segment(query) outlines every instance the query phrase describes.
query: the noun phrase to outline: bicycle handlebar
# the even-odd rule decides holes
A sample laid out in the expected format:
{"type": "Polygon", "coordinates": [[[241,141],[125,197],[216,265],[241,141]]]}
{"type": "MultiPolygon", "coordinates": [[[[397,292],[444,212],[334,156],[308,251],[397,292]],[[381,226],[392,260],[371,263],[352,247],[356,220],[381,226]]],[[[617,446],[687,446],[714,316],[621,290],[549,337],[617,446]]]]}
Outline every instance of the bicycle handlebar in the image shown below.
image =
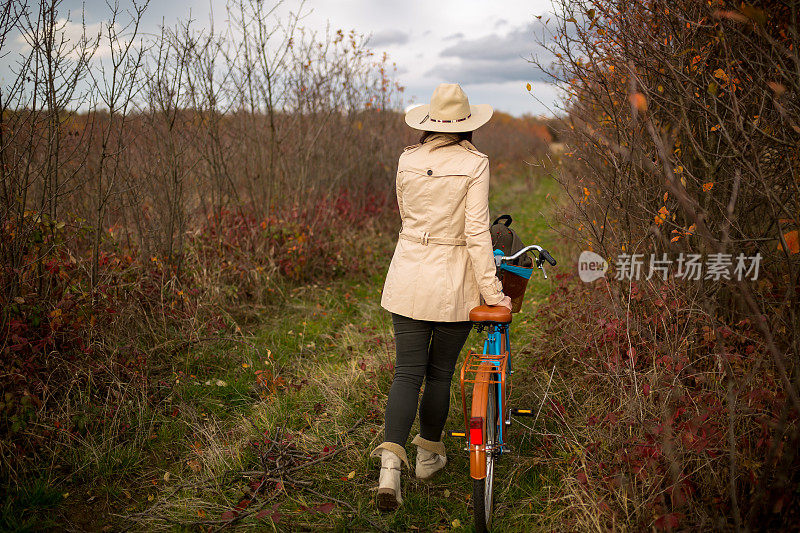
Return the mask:
{"type": "Polygon", "coordinates": [[[550,265],[554,266],[558,263],[547,250],[537,245],[530,245],[521,249],[511,256],[502,256],[498,255],[494,256],[495,260],[496,266],[500,266],[502,261],[510,261],[516,259],[525,253],[531,250],[535,250],[539,253],[536,261],[537,267],[541,268],[544,261],[546,260],[550,265]]]}

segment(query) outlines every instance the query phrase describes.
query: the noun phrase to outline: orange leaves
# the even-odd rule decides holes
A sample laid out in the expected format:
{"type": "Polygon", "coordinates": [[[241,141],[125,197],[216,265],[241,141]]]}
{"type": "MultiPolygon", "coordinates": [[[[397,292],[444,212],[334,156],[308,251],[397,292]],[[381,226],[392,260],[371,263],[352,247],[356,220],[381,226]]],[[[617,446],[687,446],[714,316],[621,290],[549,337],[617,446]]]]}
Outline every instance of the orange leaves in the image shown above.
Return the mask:
{"type": "Polygon", "coordinates": [[[711,190],[713,188],[714,184],[713,182],[709,182],[702,185],[703,192],[707,192],[711,190]]]}
{"type": "Polygon", "coordinates": [[[673,235],[671,242],[677,242],[681,236],[688,237],[694,234],[696,226],[693,223],[689,228],[683,231],[678,229],[671,230],[673,235]]]}
{"type": "Polygon", "coordinates": [[[631,104],[638,112],[642,113],[646,111],[648,106],[647,99],[641,92],[637,92],[629,95],[629,100],[631,104]]]}
{"type": "Polygon", "coordinates": [[[579,201],[580,204],[587,202],[590,195],[590,191],[585,187],[583,187],[583,196],[579,201]]]}
{"type": "Polygon", "coordinates": [[[670,212],[666,207],[667,206],[662,206],[659,211],[655,216],[654,221],[656,225],[660,225],[664,223],[670,212]]]}
{"type": "Polygon", "coordinates": [[[532,89],[531,83],[527,83],[526,86],[527,91],[530,92],[532,89]]]}
{"type": "MultiPolygon", "coordinates": [[[[783,235],[784,241],[786,242],[788,253],[795,254],[800,253],[800,241],[798,233],[798,230],[793,230],[783,235]]],[[[781,244],[779,242],[778,247],[779,252],[783,249],[781,244]]]]}

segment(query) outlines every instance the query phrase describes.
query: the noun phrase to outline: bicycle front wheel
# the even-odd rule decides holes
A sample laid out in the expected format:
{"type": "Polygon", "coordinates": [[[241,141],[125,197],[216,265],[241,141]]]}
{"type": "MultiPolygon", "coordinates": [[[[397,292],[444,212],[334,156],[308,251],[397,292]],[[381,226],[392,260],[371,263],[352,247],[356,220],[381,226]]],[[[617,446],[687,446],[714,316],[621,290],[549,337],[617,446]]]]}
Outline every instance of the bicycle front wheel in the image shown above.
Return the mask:
{"type": "MultiPolygon", "coordinates": [[[[485,429],[484,442],[487,448],[485,455],[486,469],[484,479],[473,479],[473,493],[474,523],[476,532],[481,533],[488,531],[491,526],[493,509],[493,483],[495,459],[495,454],[492,449],[496,445],[498,438],[498,419],[497,398],[499,385],[495,383],[488,383],[488,388],[485,406],[485,410],[482,414],[485,418],[485,429]]],[[[496,381],[496,376],[492,375],[491,380],[496,381]]]]}

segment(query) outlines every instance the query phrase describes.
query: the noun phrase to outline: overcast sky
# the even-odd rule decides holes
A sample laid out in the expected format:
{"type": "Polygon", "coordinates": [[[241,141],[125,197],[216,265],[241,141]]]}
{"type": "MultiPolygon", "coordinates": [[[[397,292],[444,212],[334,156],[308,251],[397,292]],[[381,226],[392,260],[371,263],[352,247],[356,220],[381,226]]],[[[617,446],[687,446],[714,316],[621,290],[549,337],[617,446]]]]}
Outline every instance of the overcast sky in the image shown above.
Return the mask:
{"type": "MultiPolygon", "coordinates": [[[[371,36],[370,47],[377,52],[386,51],[397,65],[399,82],[406,87],[405,103],[427,102],[435,86],[442,82],[459,82],[473,103],[489,103],[496,109],[514,114],[549,114],[557,103],[557,91],[528,60],[533,56],[545,57],[536,44],[536,36],[542,36],[544,16],[540,21],[536,15],[546,15],[551,9],[550,0],[408,0],[402,1],[350,0],[308,0],[303,7],[302,26],[324,33],[328,20],[332,29],[353,30],[371,36]],[[531,82],[533,97],[525,88],[531,82]]],[[[199,23],[205,22],[213,8],[218,26],[225,17],[225,0],[151,0],[142,29],[148,33],[156,33],[162,22],[168,25],[191,14],[199,23]]],[[[98,24],[107,14],[106,0],[65,0],[60,8],[64,16],[69,9],[73,21],[80,22],[82,7],[88,24],[98,24]]],[[[284,2],[284,8],[296,10],[300,3],[295,0],[284,2]]],[[[132,0],[119,0],[122,7],[132,0]]]]}

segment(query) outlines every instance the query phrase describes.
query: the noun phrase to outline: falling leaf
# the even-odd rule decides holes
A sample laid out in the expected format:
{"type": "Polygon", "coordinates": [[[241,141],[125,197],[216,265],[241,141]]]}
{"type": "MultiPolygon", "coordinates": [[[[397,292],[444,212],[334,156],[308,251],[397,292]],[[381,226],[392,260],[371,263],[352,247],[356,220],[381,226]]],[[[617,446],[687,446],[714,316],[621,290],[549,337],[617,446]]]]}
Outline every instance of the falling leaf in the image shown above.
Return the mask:
{"type": "Polygon", "coordinates": [[[247,368],[249,367],[249,364],[247,363],[242,363],[242,367],[246,369],[247,368]]]}
{"type": "Polygon", "coordinates": [[[166,471],[163,477],[163,480],[166,482],[168,482],[170,478],[170,472],[166,471]]]}
{"type": "Polygon", "coordinates": [[[452,524],[453,528],[457,528],[461,527],[461,523],[459,519],[454,519],[451,524],[452,524]]]}
{"type": "Polygon", "coordinates": [[[786,87],[783,84],[775,82],[768,82],[767,84],[771,90],[775,93],[775,95],[779,97],[783,95],[786,91],[786,87]]]}
{"type": "Polygon", "coordinates": [[[147,499],[148,499],[149,502],[152,502],[154,500],[154,496],[153,494],[149,494],[147,499]]]}
{"type": "Polygon", "coordinates": [[[530,83],[527,83],[526,86],[527,91],[531,92],[532,87],[530,83]]]}
{"type": "Polygon", "coordinates": [[[665,192],[663,197],[663,201],[666,202],[668,198],[668,192],[665,192]]]}
{"type": "Polygon", "coordinates": [[[720,125],[717,125],[713,126],[710,130],[710,131],[714,132],[712,131],[717,131],[720,127],[720,125]]]}
{"type": "Polygon", "coordinates": [[[638,110],[636,111],[642,112],[646,111],[648,106],[646,97],[640,92],[637,92],[629,95],[629,99],[632,106],[638,110]]]}
{"type": "Polygon", "coordinates": [[[348,473],[347,478],[349,479],[353,479],[355,476],[355,471],[352,471],[348,473]]]}
{"type": "Polygon", "coordinates": [[[216,385],[219,387],[223,387],[227,386],[227,383],[224,381],[220,379],[219,378],[216,382],[216,385]]]}
{"type": "Polygon", "coordinates": [[[707,192],[711,190],[713,188],[714,184],[713,182],[709,182],[702,185],[703,192],[707,192]]]}
{"type": "Polygon", "coordinates": [[[449,498],[452,492],[446,489],[444,491],[444,496],[445,498],[449,498]]]}

